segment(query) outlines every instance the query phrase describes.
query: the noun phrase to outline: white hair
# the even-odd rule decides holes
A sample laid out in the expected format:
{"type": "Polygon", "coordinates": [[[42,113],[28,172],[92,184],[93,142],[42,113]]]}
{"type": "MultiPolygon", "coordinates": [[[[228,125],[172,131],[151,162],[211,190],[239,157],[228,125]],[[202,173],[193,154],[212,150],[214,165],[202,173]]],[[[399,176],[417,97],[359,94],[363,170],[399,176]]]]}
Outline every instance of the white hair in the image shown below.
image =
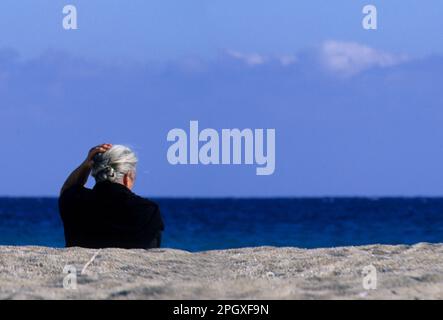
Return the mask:
{"type": "Polygon", "coordinates": [[[137,162],[138,160],[134,152],[128,147],[121,145],[115,145],[104,153],[97,154],[94,158],[94,162],[91,175],[95,178],[96,182],[109,181],[111,182],[122,183],[124,176],[130,174],[134,179],[135,175],[137,162]]]}

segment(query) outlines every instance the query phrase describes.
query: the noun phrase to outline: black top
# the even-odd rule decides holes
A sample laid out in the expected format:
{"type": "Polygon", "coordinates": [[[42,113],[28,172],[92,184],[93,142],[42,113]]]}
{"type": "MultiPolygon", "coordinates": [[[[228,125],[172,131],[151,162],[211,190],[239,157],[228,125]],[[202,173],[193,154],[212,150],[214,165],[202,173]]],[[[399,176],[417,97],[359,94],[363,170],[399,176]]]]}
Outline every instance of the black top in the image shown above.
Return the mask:
{"type": "Polygon", "coordinates": [[[64,224],[65,239],[67,247],[75,246],[93,248],[117,247],[122,248],[151,248],[160,246],[161,231],[165,229],[158,205],[151,201],[140,197],[136,195],[123,185],[109,182],[99,182],[92,190],[81,186],[74,186],[64,191],[59,199],[59,211],[64,224]]]}

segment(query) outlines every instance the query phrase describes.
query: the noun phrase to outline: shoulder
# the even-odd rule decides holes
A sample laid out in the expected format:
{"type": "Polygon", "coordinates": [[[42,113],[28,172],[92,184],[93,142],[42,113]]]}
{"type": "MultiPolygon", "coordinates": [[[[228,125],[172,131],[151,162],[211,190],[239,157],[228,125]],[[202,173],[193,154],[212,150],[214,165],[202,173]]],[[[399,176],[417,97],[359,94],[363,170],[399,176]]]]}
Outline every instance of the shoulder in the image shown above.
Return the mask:
{"type": "Polygon", "coordinates": [[[59,203],[62,204],[66,202],[68,202],[72,200],[78,200],[90,195],[90,194],[92,190],[80,185],[76,185],[67,189],[62,192],[59,198],[59,203]]]}
{"type": "Polygon", "coordinates": [[[154,225],[158,225],[163,227],[163,221],[159,205],[155,202],[149,199],[141,197],[137,195],[134,195],[133,202],[133,208],[134,212],[140,221],[143,221],[154,225]]]}
{"type": "Polygon", "coordinates": [[[141,209],[147,209],[151,211],[159,211],[159,205],[155,202],[151,200],[134,194],[133,200],[135,206],[141,209]]]}

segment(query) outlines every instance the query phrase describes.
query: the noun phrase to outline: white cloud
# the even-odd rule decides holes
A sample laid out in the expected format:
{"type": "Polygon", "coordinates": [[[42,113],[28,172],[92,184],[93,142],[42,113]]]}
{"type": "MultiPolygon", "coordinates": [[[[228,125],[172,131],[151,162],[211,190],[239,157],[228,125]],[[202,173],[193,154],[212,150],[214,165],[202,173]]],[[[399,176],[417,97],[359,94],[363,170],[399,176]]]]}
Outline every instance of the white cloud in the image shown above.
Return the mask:
{"type": "MultiPolygon", "coordinates": [[[[321,59],[314,59],[315,63],[321,65],[331,72],[347,77],[352,76],[369,69],[376,67],[390,67],[410,60],[407,56],[394,54],[373,48],[359,43],[330,40],[321,44],[315,56],[321,59]]],[[[276,63],[284,67],[292,66],[296,63],[309,63],[309,55],[307,56],[308,61],[304,61],[303,55],[300,57],[294,54],[278,54],[246,53],[236,50],[231,49],[225,51],[226,56],[239,61],[249,66],[254,67],[271,63],[276,63]]]]}
{"type": "Polygon", "coordinates": [[[294,64],[297,60],[296,56],[292,54],[284,54],[276,56],[270,56],[262,54],[256,53],[244,53],[239,51],[233,50],[226,50],[225,53],[230,57],[241,61],[246,64],[250,66],[257,66],[276,61],[283,66],[288,66],[294,64]]]}
{"type": "Polygon", "coordinates": [[[282,66],[288,66],[293,64],[297,62],[297,57],[295,55],[289,54],[285,54],[287,55],[282,55],[278,57],[278,59],[282,66]]]}
{"type": "Polygon", "coordinates": [[[266,56],[256,53],[244,53],[234,50],[228,50],[227,49],[226,54],[231,57],[242,61],[248,65],[253,66],[257,65],[261,65],[268,61],[268,59],[266,56]]]}
{"type": "Polygon", "coordinates": [[[368,69],[375,67],[386,67],[393,66],[408,60],[408,58],[404,55],[396,55],[388,53],[357,43],[352,42],[326,41],[321,47],[321,57],[322,61],[328,69],[346,76],[351,76],[368,69]]]}

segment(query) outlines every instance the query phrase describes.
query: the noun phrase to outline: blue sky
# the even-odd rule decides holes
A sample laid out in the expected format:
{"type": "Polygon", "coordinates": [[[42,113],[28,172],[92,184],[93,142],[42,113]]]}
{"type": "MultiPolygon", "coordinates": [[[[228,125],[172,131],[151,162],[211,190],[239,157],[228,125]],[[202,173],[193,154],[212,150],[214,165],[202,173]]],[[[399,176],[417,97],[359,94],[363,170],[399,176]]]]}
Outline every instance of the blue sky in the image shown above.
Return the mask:
{"type": "Polygon", "coordinates": [[[366,0],[337,0],[329,3],[322,0],[301,1],[281,0],[272,2],[268,0],[191,0],[187,1],[171,0],[156,1],[146,0],[71,0],[2,0],[0,4],[0,18],[1,42],[3,46],[15,48],[26,56],[33,56],[47,49],[60,49],[85,56],[104,58],[114,57],[162,60],[192,55],[212,57],[227,48],[234,48],[238,50],[271,53],[293,52],[316,44],[327,39],[335,39],[360,42],[392,51],[403,51],[419,55],[442,52],[441,17],[443,13],[443,3],[438,0],[419,1],[413,0],[370,1],[366,0]],[[79,31],[68,33],[61,28],[62,7],[67,4],[76,4],[79,14],[79,31]],[[367,32],[361,28],[362,9],[365,4],[375,4],[379,12],[379,32],[367,32]]]}
{"type": "Polygon", "coordinates": [[[152,196],[217,196],[440,195],[443,189],[441,167],[443,162],[442,123],[443,37],[441,33],[442,1],[336,1],[331,5],[324,1],[107,1],[3,0],[0,4],[0,143],[3,149],[0,165],[3,169],[0,195],[56,195],[67,174],[83,159],[88,148],[103,141],[130,144],[140,155],[140,165],[136,193],[152,196]],[[167,131],[176,127],[187,128],[190,120],[199,120],[201,127],[224,128],[275,128],[277,133],[277,162],[275,175],[266,177],[255,176],[255,168],[247,166],[170,166],[166,159],[167,131]],[[65,4],[75,4],[78,10],[79,30],[68,31],[61,29],[62,9],[65,4]],[[362,30],[362,7],[369,3],[377,5],[379,30],[375,31],[362,30]]]}

